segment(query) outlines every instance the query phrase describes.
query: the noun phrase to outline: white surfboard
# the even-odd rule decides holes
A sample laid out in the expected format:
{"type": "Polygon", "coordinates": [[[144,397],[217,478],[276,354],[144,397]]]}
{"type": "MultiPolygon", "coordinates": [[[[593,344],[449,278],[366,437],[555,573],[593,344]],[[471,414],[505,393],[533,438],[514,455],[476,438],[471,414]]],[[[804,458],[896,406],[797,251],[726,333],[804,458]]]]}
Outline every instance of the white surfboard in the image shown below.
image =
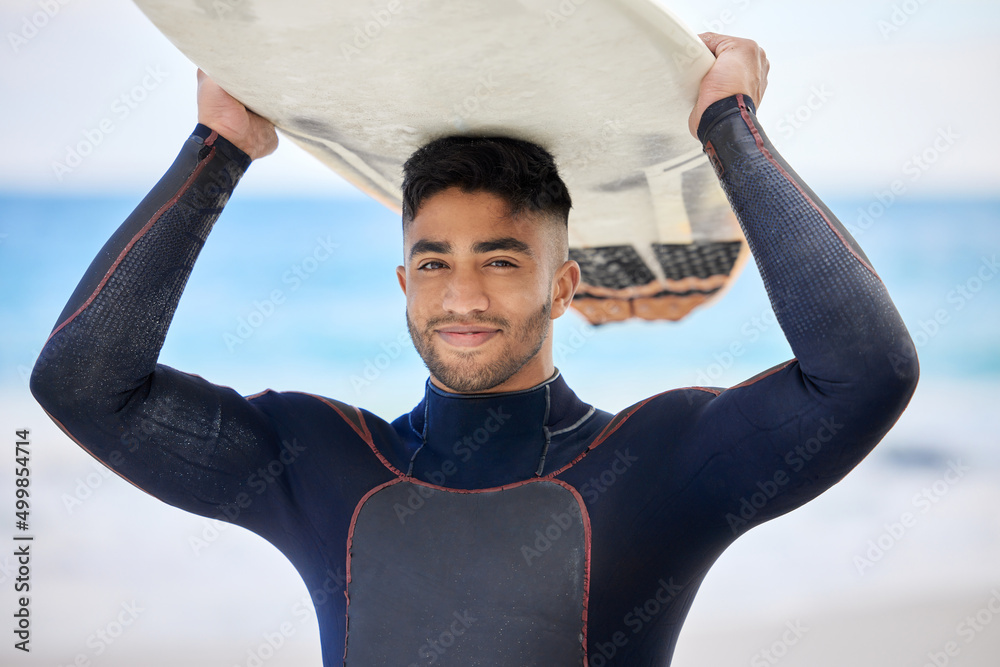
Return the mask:
{"type": "Polygon", "coordinates": [[[438,137],[456,134],[503,134],[536,142],[552,152],[573,199],[570,226],[571,256],[581,264],[585,281],[573,305],[593,323],[635,318],[676,320],[718,296],[739,271],[749,254],[736,220],[698,141],[691,136],[686,125],[700,81],[715,60],[699,38],[662,7],[647,0],[136,0],[136,4],[183,53],[249,108],[272,121],[287,136],[376,200],[399,211],[402,162],[418,147],[438,137]]]}

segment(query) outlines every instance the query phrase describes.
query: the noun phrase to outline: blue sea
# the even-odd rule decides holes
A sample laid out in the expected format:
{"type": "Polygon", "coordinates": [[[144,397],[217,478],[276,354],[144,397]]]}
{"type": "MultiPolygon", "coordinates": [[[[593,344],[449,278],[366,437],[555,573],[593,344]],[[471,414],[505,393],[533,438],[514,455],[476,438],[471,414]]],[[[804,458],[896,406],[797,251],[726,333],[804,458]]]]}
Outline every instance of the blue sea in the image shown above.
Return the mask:
{"type": "MultiPolygon", "coordinates": [[[[170,330],[160,361],[251,393],[266,387],[315,391],[364,405],[403,410],[421,390],[423,370],[405,335],[404,302],[393,271],[401,255],[398,216],[368,200],[241,199],[238,195],[224,211],[197,263],[170,330]]],[[[1000,381],[1000,267],[1000,200],[898,201],[886,209],[873,200],[827,202],[854,234],[881,275],[918,344],[925,387],[939,381],[1000,381]]],[[[633,322],[592,328],[573,312],[557,323],[556,358],[570,382],[600,406],[618,410],[650,392],[685,384],[731,385],[791,355],[773,317],[758,274],[752,262],[722,300],[678,323],[633,322]]],[[[0,352],[0,386],[18,387],[77,281],[101,246],[140,198],[37,198],[0,195],[0,283],[5,287],[0,310],[4,324],[0,352]]]]}
{"type": "MultiPolygon", "coordinates": [[[[841,483],[807,506],[744,535],[717,563],[700,591],[678,649],[677,667],[701,662],[720,645],[715,635],[753,628],[738,651],[745,665],[756,647],[781,637],[785,623],[804,618],[810,628],[840,608],[873,627],[890,616],[872,612],[885,600],[945,601],[915,618],[918,630],[899,629],[899,647],[888,625],[877,641],[892,647],[885,655],[913,656],[880,664],[914,664],[953,635],[961,612],[1000,583],[1000,200],[898,200],[887,208],[875,206],[877,199],[832,200],[826,203],[850,227],[881,276],[917,343],[922,368],[921,383],[908,410],[874,453],[841,483]],[[916,525],[897,538],[893,526],[909,511],[916,525]],[[944,485],[948,469],[967,470],[957,482],[944,485]],[[926,488],[935,501],[925,507],[914,500],[926,488]]],[[[30,426],[36,444],[33,474],[36,481],[40,546],[36,626],[48,633],[38,655],[17,664],[70,664],[79,655],[95,660],[98,654],[88,639],[132,599],[149,611],[99,665],[154,664],[145,658],[182,637],[206,656],[203,664],[245,665],[306,591],[287,562],[264,542],[240,529],[222,529],[171,509],[102,471],[50,423],[27,393],[27,373],[78,280],[102,245],[142,196],[112,198],[0,197],[0,434],[30,426]],[[204,552],[191,549],[193,535],[212,546],[204,552]]],[[[388,420],[411,408],[421,398],[426,371],[405,336],[404,301],[393,271],[401,259],[399,217],[366,199],[242,199],[239,195],[226,207],[191,275],[159,361],[249,394],[269,388],[327,395],[374,411],[388,420]]],[[[585,401],[615,412],[660,390],[691,384],[733,385],[791,356],[753,263],[715,305],[695,312],[680,323],[631,322],[592,328],[573,312],[556,322],[555,359],[570,384],[585,401]]],[[[318,641],[312,623],[296,627],[267,665],[316,664],[318,641]]],[[[993,651],[1000,645],[1000,616],[972,649],[993,651]]],[[[808,640],[781,665],[826,664],[810,655],[808,640]]],[[[832,655],[837,642],[822,643],[814,629],[815,655],[832,655]]],[[[0,480],[11,479],[13,461],[0,459],[0,480]]],[[[986,665],[969,649],[963,665],[986,665]]],[[[0,557],[0,584],[6,590],[5,561],[0,557]]],[[[712,664],[738,664],[722,654],[712,664]]],[[[7,494],[7,481],[0,481],[0,494],[7,494]]]]}

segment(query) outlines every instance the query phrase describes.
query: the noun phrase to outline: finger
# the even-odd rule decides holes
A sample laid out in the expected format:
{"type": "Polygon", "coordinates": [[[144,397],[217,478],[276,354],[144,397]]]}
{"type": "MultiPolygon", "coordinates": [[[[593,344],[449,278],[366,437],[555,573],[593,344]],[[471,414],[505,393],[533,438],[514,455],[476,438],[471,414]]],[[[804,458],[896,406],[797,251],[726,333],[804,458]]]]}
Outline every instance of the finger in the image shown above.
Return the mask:
{"type": "Polygon", "coordinates": [[[698,35],[713,54],[714,56],[719,45],[727,36],[711,32],[706,32],[698,35]]]}

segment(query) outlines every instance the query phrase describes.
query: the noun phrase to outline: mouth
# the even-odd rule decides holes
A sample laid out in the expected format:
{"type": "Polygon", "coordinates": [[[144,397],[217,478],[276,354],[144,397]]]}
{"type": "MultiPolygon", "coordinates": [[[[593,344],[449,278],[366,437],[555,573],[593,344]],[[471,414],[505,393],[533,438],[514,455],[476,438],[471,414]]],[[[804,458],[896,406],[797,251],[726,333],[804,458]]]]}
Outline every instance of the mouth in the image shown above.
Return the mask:
{"type": "Polygon", "coordinates": [[[434,330],[445,342],[457,347],[476,347],[485,343],[496,335],[500,333],[499,329],[477,325],[451,325],[434,330]]]}

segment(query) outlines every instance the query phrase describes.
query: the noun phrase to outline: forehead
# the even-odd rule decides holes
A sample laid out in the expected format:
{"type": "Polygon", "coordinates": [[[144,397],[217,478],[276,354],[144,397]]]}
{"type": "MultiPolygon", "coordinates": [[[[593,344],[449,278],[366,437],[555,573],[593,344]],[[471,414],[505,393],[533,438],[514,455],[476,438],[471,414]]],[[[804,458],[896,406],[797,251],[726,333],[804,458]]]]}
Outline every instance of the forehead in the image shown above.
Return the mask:
{"type": "Polygon", "coordinates": [[[544,229],[549,223],[527,213],[512,218],[508,213],[510,207],[500,196],[484,191],[469,192],[453,187],[437,193],[422,203],[415,217],[405,228],[404,247],[409,248],[418,241],[425,240],[447,242],[458,249],[484,239],[501,236],[516,238],[531,246],[543,243],[544,229]]]}

